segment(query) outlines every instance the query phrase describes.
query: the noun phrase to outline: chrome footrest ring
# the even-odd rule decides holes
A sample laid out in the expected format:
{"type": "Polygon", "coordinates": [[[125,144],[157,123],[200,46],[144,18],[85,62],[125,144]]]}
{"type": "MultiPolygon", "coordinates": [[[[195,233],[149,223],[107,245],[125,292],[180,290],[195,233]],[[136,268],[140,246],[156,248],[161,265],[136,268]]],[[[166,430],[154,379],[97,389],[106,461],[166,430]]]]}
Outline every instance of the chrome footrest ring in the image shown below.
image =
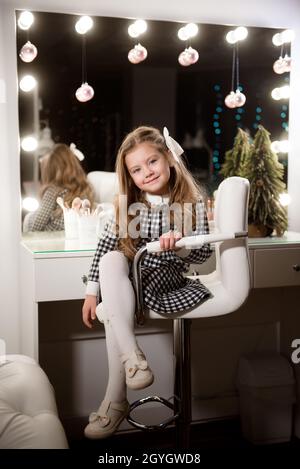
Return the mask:
{"type": "Polygon", "coordinates": [[[127,417],[127,421],[136,428],[147,431],[152,431],[161,430],[165,428],[175,420],[179,417],[179,412],[166,419],[160,423],[156,425],[146,425],[135,420],[130,416],[131,412],[136,408],[140,406],[149,402],[157,402],[173,410],[174,410],[174,404],[162,397],[156,396],[148,396],[148,397],[140,399],[134,402],[130,405],[130,409],[127,417]]]}

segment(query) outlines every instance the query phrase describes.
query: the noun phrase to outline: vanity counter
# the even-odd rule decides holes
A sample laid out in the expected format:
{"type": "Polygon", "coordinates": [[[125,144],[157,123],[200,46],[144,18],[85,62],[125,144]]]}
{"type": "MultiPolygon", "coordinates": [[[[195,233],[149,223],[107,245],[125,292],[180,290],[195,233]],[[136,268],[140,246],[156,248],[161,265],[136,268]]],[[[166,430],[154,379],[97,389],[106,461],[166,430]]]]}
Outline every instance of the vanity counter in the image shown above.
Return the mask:
{"type": "MultiPolygon", "coordinates": [[[[22,352],[38,360],[38,306],[40,302],[52,302],[84,299],[85,293],[85,286],[82,280],[88,273],[95,250],[95,246],[81,246],[78,240],[64,240],[64,232],[54,232],[50,233],[33,233],[25,235],[21,243],[21,269],[22,311],[22,352]]],[[[253,238],[249,239],[249,248],[252,283],[253,288],[275,287],[300,285],[300,233],[288,232],[283,237],[253,238]]],[[[210,259],[201,266],[197,265],[191,266],[196,273],[203,274],[211,272],[215,266],[215,259],[213,254],[210,259]]]]}

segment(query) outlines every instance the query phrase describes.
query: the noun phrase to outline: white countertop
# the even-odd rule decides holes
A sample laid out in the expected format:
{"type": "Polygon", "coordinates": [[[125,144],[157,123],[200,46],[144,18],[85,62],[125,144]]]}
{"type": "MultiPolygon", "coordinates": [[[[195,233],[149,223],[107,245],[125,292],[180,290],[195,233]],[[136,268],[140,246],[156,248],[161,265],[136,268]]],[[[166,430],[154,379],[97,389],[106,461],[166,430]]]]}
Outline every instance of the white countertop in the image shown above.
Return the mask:
{"type": "MultiPolygon", "coordinates": [[[[60,231],[58,232],[37,232],[27,233],[23,235],[21,244],[37,258],[42,257],[58,257],[62,256],[69,257],[73,257],[75,252],[76,256],[85,257],[92,256],[96,248],[96,245],[84,245],[80,243],[79,239],[66,240],[65,237],[64,231],[60,231]]],[[[291,247],[295,246],[299,247],[300,241],[300,233],[288,231],[281,237],[271,236],[263,238],[249,238],[249,249],[264,248],[271,248],[279,246],[287,245],[291,247]]]]}

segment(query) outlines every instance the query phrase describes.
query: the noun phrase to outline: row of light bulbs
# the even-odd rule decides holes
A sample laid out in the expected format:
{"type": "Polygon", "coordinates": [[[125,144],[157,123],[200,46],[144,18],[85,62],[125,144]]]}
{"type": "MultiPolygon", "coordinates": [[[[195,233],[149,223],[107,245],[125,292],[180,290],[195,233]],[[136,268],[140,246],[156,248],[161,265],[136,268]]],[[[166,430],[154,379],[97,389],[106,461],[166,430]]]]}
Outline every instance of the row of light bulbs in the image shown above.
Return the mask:
{"type": "MultiPolygon", "coordinates": [[[[246,97],[239,88],[235,91],[231,91],[225,98],[225,105],[229,108],[234,108],[243,106],[246,101],[246,97]]],[[[178,61],[183,66],[188,66],[197,62],[199,57],[198,52],[190,46],[179,54],[178,61]]],[[[129,51],[128,56],[129,61],[134,64],[139,63],[147,58],[147,51],[145,47],[138,43],[129,51]]],[[[228,32],[226,36],[227,43],[233,44],[246,39],[248,35],[248,29],[240,26],[235,29],[228,32]]],[[[129,25],[128,30],[129,37],[138,38],[147,31],[147,25],[146,21],[140,19],[129,25]]],[[[192,22],[182,27],[178,30],[178,36],[180,40],[187,41],[198,34],[198,26],[192,22]]],[[[75,93],[77,99],[82,102],[90,100],[94,95],[94,89],[87,83],[82,83],[75,93]]],[[[37,50],[35,46],[28,41],[22,48],[20,52],[21,59],[25,62],[31,62],[37,55],[37,50]]],[[[86,34],[93,26],[93,20],[88,16],[81,16],[75,25],[75,29],[78,34],[86,34]]],[[[293,30],[287,30],[280,33],[275,34],[272,39],[274,45],[278,46],[291,41],[295,38],[293,30]]],[[[291,60],[287,55],[284,59],[281,57],[275,62],[273,68],[276,73],[283,73],[290,70],[291,66],[291,60]]],[[[18,24],[21,29],[29,29],[33,23],[34,17],[31,12],[25,11],[19,17],[18,24]]],[[[35,78],[30,75],[27,75],[20,80],[20,88],[26,92],[31,91],[37,84],[35,78]]],[[[275,88],[271,93],[272,98],[276,100],[289,98],[289,86],[286,85],[280,88],[275,88]]],[[[33,151],[36,147],[36,143],[32,137],[24,138],[22,148],[26,151],[33,151]]]]}
{"type": "MultiPolygon", "coordinates": [[[[230,108],[240,107],[245,104],[246,98],[244,94],[239,89],[233,90],[226,96],[225,101],[226,106],[230,108]]],[[[189,66],[197,62],[199,58],[198,51],[189,46],[184,51],[179,54],[178,60],[181,66],[189,66]]],[[[147,49],[138,42],[129,52],[128,57],[129,61],[134,64],[138,64],[147,58],[147,49]]],[[[233,44],[246,39],[248,35],[248,29],[241,26],[228,32],[226,36],[227,43],[233,44]]],[[[198,34],[198,26],[191,22],[178,30],[178,38],[185,42],[198,34]]],[[[140,19],[129,25],[128,30],[128,34],[133,38],[139,38],[147,29],[147,25],[146,21],[140,19]]],[[[37,55],[37,49],[29,40],[22,48],[20,52],[20,58],[25,62],[32,62],[37,55]]],[[[286,54],[284,58],[280,57],[275,62],[273,66],[274,72],[280,74],[291,71],[291,58],[286,54]]],[[[87,83],[83,83],[76,91],[75,95],[78,100],[84,102],[92,99],[94,92],[93,88],[87,83]]],[[[290,42],[294,39],[295,35],[293,30],[286,30],[281,33],[276,33],[272,39],[273,44],[277,46],[290,42]]],[[[88,16],[83,16],[75,23],[75,30],[80,34],[86,34],[93,26],[93,20],[88,16]]],[[[34,21],[34,17],[32,13],[28,11],[23,11],[19,18],[18,24],[21,29],[29,29],[34,21]]],[[[286,99],[287,87],[283,87],[283,92],[277,91],[281,88],[274,89],[271,94],[274,99],[286,99]]],[[[23,85],[26,87],[35,85],[34,79],[31,79],[31,85],[23,85]]]]}

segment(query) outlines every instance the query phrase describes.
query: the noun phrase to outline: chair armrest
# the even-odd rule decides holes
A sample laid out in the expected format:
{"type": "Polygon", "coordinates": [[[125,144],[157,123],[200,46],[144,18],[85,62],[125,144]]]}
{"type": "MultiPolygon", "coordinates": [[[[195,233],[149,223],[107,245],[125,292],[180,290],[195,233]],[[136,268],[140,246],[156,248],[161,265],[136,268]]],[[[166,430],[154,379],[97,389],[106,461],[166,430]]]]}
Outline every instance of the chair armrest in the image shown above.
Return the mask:
{"type": "MultiPolygon", "coordinates": [[[[176,247],[180,248],[193,249],[198,249],[205,244],[219,242],[243,237],[243,238],[248,236],[248,231],[241,231],[243,232],[227,233],[215,233],[203,235],[198,235],[186,237],[182,238],[176,242],[176,247]]],[[[153,253],[160,252],[161,250],[159,241],[155,241],[146,244],[146,246],[148,253],[153,253]]]]}

